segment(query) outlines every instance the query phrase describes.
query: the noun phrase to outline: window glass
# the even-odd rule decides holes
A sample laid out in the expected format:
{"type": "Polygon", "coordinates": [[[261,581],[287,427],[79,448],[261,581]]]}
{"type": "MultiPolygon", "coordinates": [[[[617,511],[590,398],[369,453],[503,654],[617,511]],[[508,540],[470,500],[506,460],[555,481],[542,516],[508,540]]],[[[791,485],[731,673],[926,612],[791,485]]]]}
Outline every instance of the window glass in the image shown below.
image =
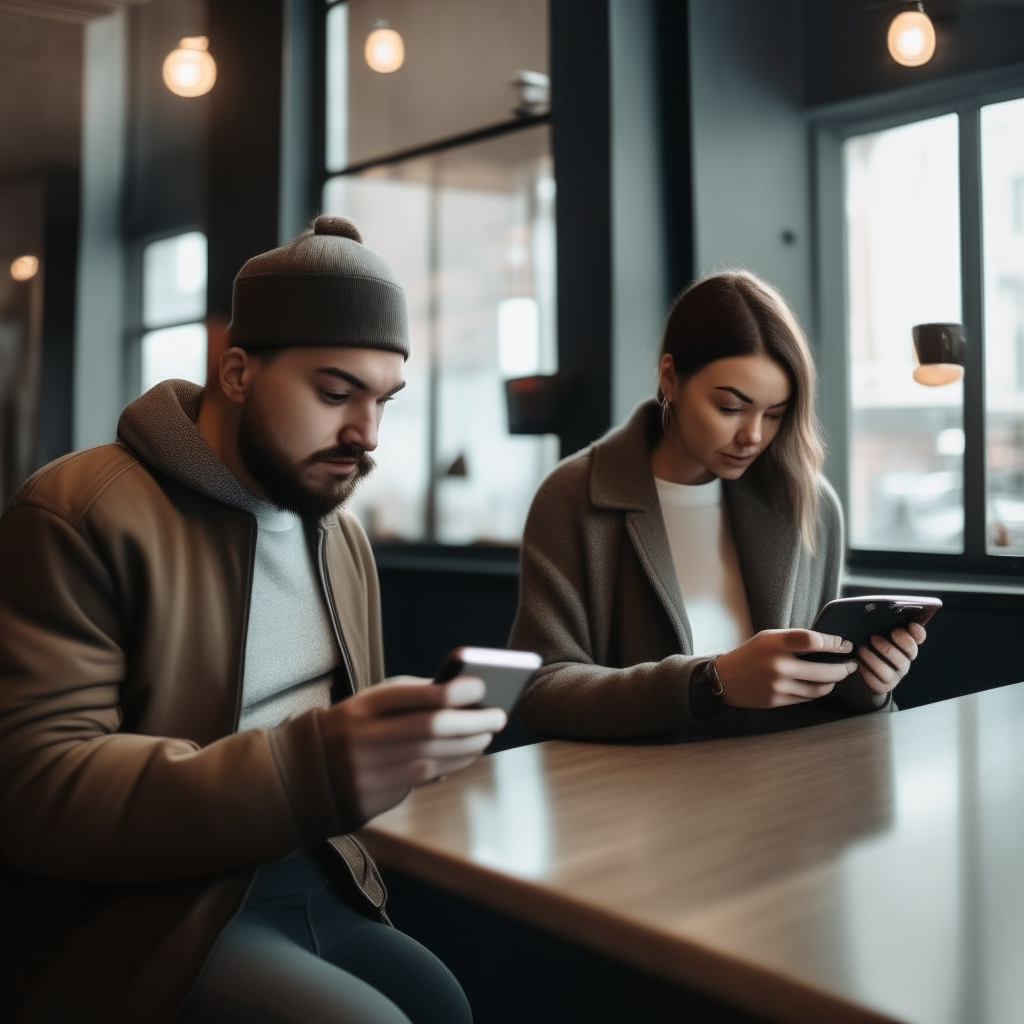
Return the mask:
{"type": "Polygon", "coordinates": [[[538,80],[529,77],[519,86],[515,85],[521,71],[547,75],[547,0],[351,0],[328,11],[327,56],[327,169],[333,170],[512,119],[517,108],[533,113],[538,80]],[[398,69],[387,72],[373,70],[367,60],[367,39],[379,28],[399,33],[404,56],[398,69]]]}
{"type": "Polygon", "coordinates": [[[156,384],[169,379],[185,379],[201,385],[205,384],[206,372],[207,338],[205,326],[201,323],[196,323],[149,331],[142,338],[141,369],[141,389],[143,393],[156,384]]]}
{"type": "Polygon", "coordinates": [[[348,23],[349,3],[337,3],[327,11],[326,40],[327,51],[326,72],[326,160],[328,169],[334,170],[344,168],[348,163],[348,76],[348,23]]]}
{"type": "Polygon", "coordinates": [[[986,422],[988,513],[988,550],[991,555],[1024,555],[1024,140],[1024,99],[982,107],[981,114],[984,290],[986,385],[986,422]]]}
{"type": "Polygon", "coordinates": [[[413,352],[406,368],[408,387],[388,406],[382,427],[377,470],[358,491],[350,505],[375,539],[435,540],[447,543],[517,543],[535,487],[558,457],[558,437],[510,436],[503,384],[508,377],[556,371],[554,186],[548,126],[540,126],[432,156],[329,180],[324,193],[324,211],[349,216],[358,224],[367,243],[388,260],[408,292],[413,352]]]}
{"type": "Polygon", "coordinates": [[[850,138],[844,144],[849,364],[851,414],[850,543],[857,548],[959,553],[963,551],[963,384],[927,387],[911,379],[915,363],[911,329],[916,323],[961,322],[961,292],[957,115],[949,115],[850,138]]]}
{"type": "Polygon", "coordinates": [[[182,234],[146,245],[143,257],[143,319],[146,327],[156,327],[203,318],[206,310],[207,262],[207,244],[205,234],[196,231],[182,234]]]}
{"type": "Polygon", "coordinates": [[[143,251],[143,335],[141,340],[140,383],[143,392],[163,380],[179,378],[205,384],[207,343],[205,326],[199,320],[206,314],[207,240],[202,232],[188,232],[148,244],[143,251]]]}

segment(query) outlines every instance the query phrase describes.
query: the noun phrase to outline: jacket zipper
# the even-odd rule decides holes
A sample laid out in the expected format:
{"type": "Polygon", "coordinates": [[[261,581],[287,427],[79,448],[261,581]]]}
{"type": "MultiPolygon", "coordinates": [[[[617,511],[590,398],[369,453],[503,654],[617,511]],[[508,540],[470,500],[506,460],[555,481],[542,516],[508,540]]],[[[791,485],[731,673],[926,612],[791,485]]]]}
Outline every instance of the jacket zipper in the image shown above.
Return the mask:
{"type": "Polygon", "coordinates": [[[238,732],[244,687],[245,662],[247,650],[248,625],[251,607],[251,601],[254,578],[255,560],[258,528],[255,517],[250,514],[250,533],[249,556],[246,597],[242,624],[238,676],[232,733],[238,732]]]}
{"type": "Polygon", "coordinates": [[[356,682],[350,655],[344,638],[331,587],[329,571],[327,567],[325,555],[326,533],[324,527],[318,527],[317,536],[317,561],[321,584],[345,670],[348,678],[350,694],[354,694],[356,690],[356,682]]]}

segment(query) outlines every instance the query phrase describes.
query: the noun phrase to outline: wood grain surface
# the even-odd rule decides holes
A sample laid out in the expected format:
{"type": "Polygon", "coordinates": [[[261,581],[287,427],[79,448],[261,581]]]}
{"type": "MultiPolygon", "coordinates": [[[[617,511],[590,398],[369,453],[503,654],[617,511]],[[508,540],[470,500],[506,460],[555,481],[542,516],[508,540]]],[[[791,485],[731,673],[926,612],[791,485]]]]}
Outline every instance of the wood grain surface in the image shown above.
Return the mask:
{"type": "Polygon", "coordinates": [[[612,956],[781,1022],[907,1021],[916,1024],[1019,1024],[1024,1021],[1024,683],[903,712],[865,716],[782,733],[683,744],[619,745],[552,742],[500,752],[445,780],[425,786],[364,830],[365,840],[380,861],[612,956]]]}

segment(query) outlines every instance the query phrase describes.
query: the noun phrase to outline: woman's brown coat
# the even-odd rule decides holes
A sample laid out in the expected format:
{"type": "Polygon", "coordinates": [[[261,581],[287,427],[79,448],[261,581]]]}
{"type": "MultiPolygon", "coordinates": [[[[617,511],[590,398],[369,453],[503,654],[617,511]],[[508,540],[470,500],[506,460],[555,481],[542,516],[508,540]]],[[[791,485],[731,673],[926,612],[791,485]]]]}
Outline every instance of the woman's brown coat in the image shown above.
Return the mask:
{"type": "MultiPolygon", "coordinates": [[[[676,577],[649,459],[660,428],[656,401],[640,404],[625,425],[561,464],[546,478],[533,501],[523,538],[519,606],[509,645],[540,652],[545,663],[521,702],[519,714],[527,726],[541,735],[602,738],[639,736],[672,730],[694,735],[767,730],[855,711],[869,711],[891,706],[891,699],[875,697],[856,673],[815,705],[768,711],[731,710],[699,722],[689,709],[690,676],[710,659],[693,656],[691,629],[676,577]]],[[[754,630],[810,626],[821,606],[839,595],[844,543],[841,510],[832,488],[820,481],[815,552],[811,553],[801,541],[781,480],[767,495],[748,476],[723,483],[724,500],[741,567],[754,630]]]]}

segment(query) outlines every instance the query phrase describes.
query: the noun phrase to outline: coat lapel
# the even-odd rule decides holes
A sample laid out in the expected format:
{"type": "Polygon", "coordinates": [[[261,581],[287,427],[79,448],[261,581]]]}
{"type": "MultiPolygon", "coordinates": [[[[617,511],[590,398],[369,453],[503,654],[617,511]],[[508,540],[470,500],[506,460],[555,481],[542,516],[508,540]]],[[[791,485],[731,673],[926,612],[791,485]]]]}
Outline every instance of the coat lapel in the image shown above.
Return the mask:
{"type": "Polygon", "coordinates": [[[682,653],[692,653],[692,632],[678,585],[660,506],[649,462],[649,455],[659,413],[657,401],[651,400],[639,405],[624,425],[612,431],[594,446],[591,480],[591,501],[595,506],[625,512],[626,531],[652,588],[667,613],[677,635],[682,653]]]}
{"type": "Polygon", "coordinates": [[[754,631],[784,627],[791,623],[798,569],[800,539],[785,493],[778,489],[773,496],[766,496],[748,474],[736,481],[725,482],[723,493],[743,578],[754,631]]]}
{"type": "Polygon", "coordinates": [[[692,629],[683,603],[660,508],[656,500],[654,507],[643,512],[629,512],[626,517],[626,529],[638,557],[655,592],[670,618],[680,643],[681,653],[688,654],[693,652],[692,629]]]}

